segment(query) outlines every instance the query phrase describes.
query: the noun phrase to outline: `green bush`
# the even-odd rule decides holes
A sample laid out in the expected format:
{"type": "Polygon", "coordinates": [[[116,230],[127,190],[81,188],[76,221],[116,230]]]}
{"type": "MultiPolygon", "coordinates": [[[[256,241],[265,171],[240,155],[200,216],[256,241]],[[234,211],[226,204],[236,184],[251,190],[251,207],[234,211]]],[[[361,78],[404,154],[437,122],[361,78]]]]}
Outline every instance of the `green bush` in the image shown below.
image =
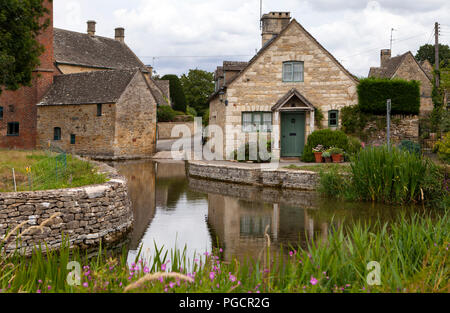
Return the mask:
{"type": "Polygon", "coordinates": [[[305,147],[302,159],[303,162],[314,162],[315,158],[312,149],[320,145],[324,146],[325,149],[328,149],[332,147],[340,148],[347,152],[348,150],[349,142],[348,138],[344,132],[340,131],[333,131],[329,129],[323,129],[325,130],[314,131],[308,138],[308,142],[305,147]]]}
{"type": "Polygon", "coordinates": [[[399,149],[403,150],[420,155],[421,153],[421,148],[420,144],[416,143],[412,141],[406,140],[404,140],[400,143],[399,148],[399,149]]]}
{"type": "Polygon", "coordinates": [[[318,128],[318,129],[322,129],[323,127],[322,123],[324,119],[324,115],[322,110],[319,108],[315,108],[315,123],[318,128]]]}
{"type": "Polygon", "coordinates": [[[159,106],[157,110],[157,118],[158,122],[172,122],[174,121],[177,114],[170,106],[159,106]]]}
{"type": "Polygon", "coordinates": [[[353,134],[361,137],[361,133],[367,124],[370,115],[364,114],[361,110],[360,106],[356,105],[354,106],[345,107],[341,109],[341,116],[342,130],[347,134],[353,134]]]}
{"type": "Polygon", "coordinates": [[[387,99],[392,99],[392,114],[418,115],[420,110],[420,82],[416,81],[409,81],[397,79],[392,80],[375,78],[362,79],[357,88],[360,108],[363,112],[378,115],[385,115],[387,99]]]}
{"type": "Polygon", "coordinates": [[[198,115],[196,110],[193,107],[189,106],[188,105],[186,112],[187,114],[192,116],[197,117],[197,115],[198,115]]]}
{"type": "Polygon", "coordinates": [[[361,151],[362,147],[361,141],[356,137],[350,136],[349,135],[348,140],[349,142],[347,151],[346,151],[349,155],[353,156],[357,154],[361,151]]]}
{"type": "Polygon", "coordinates": [[[444,162],[448,164],[450,164],[450,132],[446,134],[446,135],[443,139],[437,143],[435,149],[437,152],[440,159],[444,162]]]}

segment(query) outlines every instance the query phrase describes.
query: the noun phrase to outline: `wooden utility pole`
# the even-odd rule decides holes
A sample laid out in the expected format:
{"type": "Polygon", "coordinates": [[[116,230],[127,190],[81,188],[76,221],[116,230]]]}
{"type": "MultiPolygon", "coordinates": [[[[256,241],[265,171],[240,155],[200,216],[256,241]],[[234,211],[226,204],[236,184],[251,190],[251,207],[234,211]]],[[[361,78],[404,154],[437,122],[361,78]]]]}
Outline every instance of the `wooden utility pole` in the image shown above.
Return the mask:
{"type": "Polygon", "coordinates": [[[440,67],[439,48],[439,24],[437,21],[435,24],[435,60],[436,80],[436,88],[439,88],[440,86],[440,77],[439,73],[440,67]]]}

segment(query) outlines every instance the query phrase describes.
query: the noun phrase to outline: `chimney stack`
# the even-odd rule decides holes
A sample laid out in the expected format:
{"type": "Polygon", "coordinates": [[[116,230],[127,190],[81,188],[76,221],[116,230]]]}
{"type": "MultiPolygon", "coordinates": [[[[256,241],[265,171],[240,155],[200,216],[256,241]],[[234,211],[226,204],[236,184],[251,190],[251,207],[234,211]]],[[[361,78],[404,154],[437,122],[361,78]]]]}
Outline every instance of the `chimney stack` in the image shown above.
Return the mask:
{"type": "Polygon", "coordinates": [[[118,42],[124,43],[125,41],[125,29],[123,28],[116,28],[115,31],[115,40],[120,41],[118,42]]]}
{"type": "Polygon", "coordinates": [[[96,22],[92,20],[91,20],[87,22],[88,27],[87,32],[90,36],[95,36],[96,28],[96,22]]]}
{"type": "Polygon", "coordinates": [[[261,19],[262,31],[262,46],[263,46],[274,37],[281,33],[289,24],[291,20],[290,12],[272,12],[263,15],[261,19]]]}
{"type": "Polygon", "coordinates": [[[391,58],[391,50],[389,49],[383,49],[385,50],[381,50],[381,54],[380,63],[381,67],[385,67],[387,60],[388,62],[391,58]]]}

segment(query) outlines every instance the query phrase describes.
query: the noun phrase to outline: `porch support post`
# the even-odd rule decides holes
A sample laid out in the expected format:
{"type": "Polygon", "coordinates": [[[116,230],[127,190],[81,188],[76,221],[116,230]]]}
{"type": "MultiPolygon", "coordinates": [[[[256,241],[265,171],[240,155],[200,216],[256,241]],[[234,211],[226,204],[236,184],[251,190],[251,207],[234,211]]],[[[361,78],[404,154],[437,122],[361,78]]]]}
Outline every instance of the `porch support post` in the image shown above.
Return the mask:
{"type": "Polygon", "coordinates": [[[310,133],[312,134],[314,132],[315,128],[315,111],[313,110],[311,111],[310,112],[310,133]]]}
{"type": "Polygon", "coordinates": [[[273,118],[272,143],[272,159],[275,160],[279,160],[281,156],[280,139],[281,135],[280,112],[275,110],[273,118]]]}

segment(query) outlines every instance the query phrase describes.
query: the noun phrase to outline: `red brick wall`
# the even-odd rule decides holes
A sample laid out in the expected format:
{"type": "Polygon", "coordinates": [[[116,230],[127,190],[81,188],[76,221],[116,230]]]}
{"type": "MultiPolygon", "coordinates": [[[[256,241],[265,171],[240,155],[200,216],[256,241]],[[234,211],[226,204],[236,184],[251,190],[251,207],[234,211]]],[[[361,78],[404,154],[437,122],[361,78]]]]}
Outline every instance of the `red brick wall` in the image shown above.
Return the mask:
{"type": "Polygon", "coordinates": [[[53,39],[53,5],[51,0],[45,0],[45,5],[50,11],[51,24],[38,38],[39,42],[44,45],[45,51],[40,57],[40,66],[34,71],[33,76],[32,87],[23,87],[16,91],[4,91],[0,96],[0,106],[3,107],[3,119],[0,119],[0,148],[9,148],[32,149],[36,147],[37,104],[46,93],[53,82],[53,77],[56,73],[54,62],[53,39]],[[9,122],[20,122],[19,136],[7,136],[7,126],[9,122]]]}

